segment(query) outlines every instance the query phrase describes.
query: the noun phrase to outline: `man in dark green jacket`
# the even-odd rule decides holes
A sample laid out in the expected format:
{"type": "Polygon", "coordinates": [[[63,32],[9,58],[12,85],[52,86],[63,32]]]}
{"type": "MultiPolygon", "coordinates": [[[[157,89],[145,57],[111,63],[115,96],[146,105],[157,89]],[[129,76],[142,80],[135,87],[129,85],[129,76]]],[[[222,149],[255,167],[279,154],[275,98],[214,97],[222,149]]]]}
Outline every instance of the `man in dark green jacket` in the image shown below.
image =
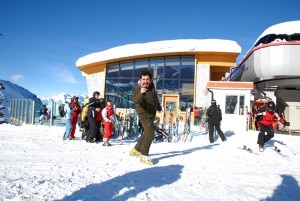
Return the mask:
{"type": "Polygon", "coordinates": [[[141,162],[151,165],[154,163],[149,156],[149,150],[151,145],[154,138],[154,121],[156,116],[156,112],[162,110],[162,109],[157,96],[154,85],[152,82],[152,74],[147,70],[143,70],[140,75],[140,79],[138,83],[135,87],[133,94],[132,99],[136,106],[136,111],[144,129],[144,132],[135,147],[131,150],[130,155],[139,157],[141,162]]]}

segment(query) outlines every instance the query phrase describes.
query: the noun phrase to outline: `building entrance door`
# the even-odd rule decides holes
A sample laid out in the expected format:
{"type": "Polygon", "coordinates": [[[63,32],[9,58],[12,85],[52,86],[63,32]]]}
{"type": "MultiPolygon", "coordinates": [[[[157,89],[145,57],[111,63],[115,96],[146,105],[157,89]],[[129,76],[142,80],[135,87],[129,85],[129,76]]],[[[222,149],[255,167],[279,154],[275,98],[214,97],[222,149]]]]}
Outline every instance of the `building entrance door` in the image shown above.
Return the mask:
{"type": "Polygon", "coordinates": [[[176,123],[176,119],[179,115],[179,95],[165,94],[162,95],[163,114],[163,122],[162,120],[163,127],[170,130],[171,129],[173,124],[176,123]]]}

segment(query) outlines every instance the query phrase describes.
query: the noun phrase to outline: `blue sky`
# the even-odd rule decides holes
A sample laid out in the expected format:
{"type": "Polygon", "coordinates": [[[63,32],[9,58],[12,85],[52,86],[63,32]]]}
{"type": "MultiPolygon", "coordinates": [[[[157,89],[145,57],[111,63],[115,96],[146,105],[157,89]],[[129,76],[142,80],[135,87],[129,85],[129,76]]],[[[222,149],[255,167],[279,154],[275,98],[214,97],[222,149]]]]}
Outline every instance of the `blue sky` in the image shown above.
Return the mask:
{"type": "Polygon", "coordinates": [[[0,40],[0,79],[12,81],[34,93],[39,97],[48,97],[64,92],[74,95],[87,95],[87,88],[85,79],[77,68],[75,62],[81,57],[94,52],[103,51],[116,46],[134,43],[140,43],[163,40],[182,39],[204,39],[213,38],[235,40],[242,48],[242,52],[236,61],[239,62],[261,33],[270,26],[282,22],[300,19],[300,0],[254,0],[248,1],[212,0],[208,1],[194,0],[25,0],[0,0],[0,40]]]}

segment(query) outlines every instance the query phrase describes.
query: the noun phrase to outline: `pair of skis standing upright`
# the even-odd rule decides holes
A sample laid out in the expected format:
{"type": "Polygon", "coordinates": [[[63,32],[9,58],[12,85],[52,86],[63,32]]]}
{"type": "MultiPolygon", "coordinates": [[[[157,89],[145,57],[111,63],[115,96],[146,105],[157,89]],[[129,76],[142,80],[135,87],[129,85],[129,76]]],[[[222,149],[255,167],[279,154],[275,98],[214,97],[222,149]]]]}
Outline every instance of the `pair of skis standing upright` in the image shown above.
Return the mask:
{"type": "Polygon", "coordinates": [[[179,142],[177,141],[185,142],[189,142],[192,140],[192,136],[190,132],[191,113],[191,107],[189,106],[190,107],[186,107],[186,118],[182,129],[182,124],[184,122],[179,122],[183,120],[182,119],[179,115],[176,117],[176,123],[173,124],[172,141],[173,142],[179,142]],[[182,133],[179,132],[182,130],[182,132],[182,133]]]}
{"type": "Polygon", "coordinates": [[[156,126],[155,131],[156,133],[155,138],[158,139],[164,138],[166,142],[180,142],[178,141],[184,142],[189,141],[189,143],[192,139],[192,137],[190,133],[190,129],[191,111],[191,107],[187,107],[186,110],[186,118],[185,122],[182,122],[182,117],[181,119],[180,115],[177,115],[175,124],[171,122],[171,118],[172,114],[171,113],[171,109],[168,111],[169,115],[169,119],[168,132],[166,132],[166,129],[160,129],[160,128],[156,126]]]}

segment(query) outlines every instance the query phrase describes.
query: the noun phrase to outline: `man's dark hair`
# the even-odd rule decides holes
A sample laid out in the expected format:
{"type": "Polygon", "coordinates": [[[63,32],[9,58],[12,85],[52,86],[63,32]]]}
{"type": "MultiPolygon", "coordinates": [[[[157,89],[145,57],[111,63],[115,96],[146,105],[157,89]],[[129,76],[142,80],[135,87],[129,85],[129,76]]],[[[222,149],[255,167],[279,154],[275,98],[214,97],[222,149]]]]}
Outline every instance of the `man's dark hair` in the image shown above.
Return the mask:
{"type": "Polygon", "coordinates": [[[93,97],[97,96],[95,95],[100,95],[100,92],[96,91],[93,92],[93,97]]]}
{"type": "Polygon", "coordinates": [[[150,79],[152,79],[152,75],[150,71],[145,69],[145,70],[142,71],[140,75],[140,78],[142,78],[142,76],[147,76],[148,75],[150,79]]]}

